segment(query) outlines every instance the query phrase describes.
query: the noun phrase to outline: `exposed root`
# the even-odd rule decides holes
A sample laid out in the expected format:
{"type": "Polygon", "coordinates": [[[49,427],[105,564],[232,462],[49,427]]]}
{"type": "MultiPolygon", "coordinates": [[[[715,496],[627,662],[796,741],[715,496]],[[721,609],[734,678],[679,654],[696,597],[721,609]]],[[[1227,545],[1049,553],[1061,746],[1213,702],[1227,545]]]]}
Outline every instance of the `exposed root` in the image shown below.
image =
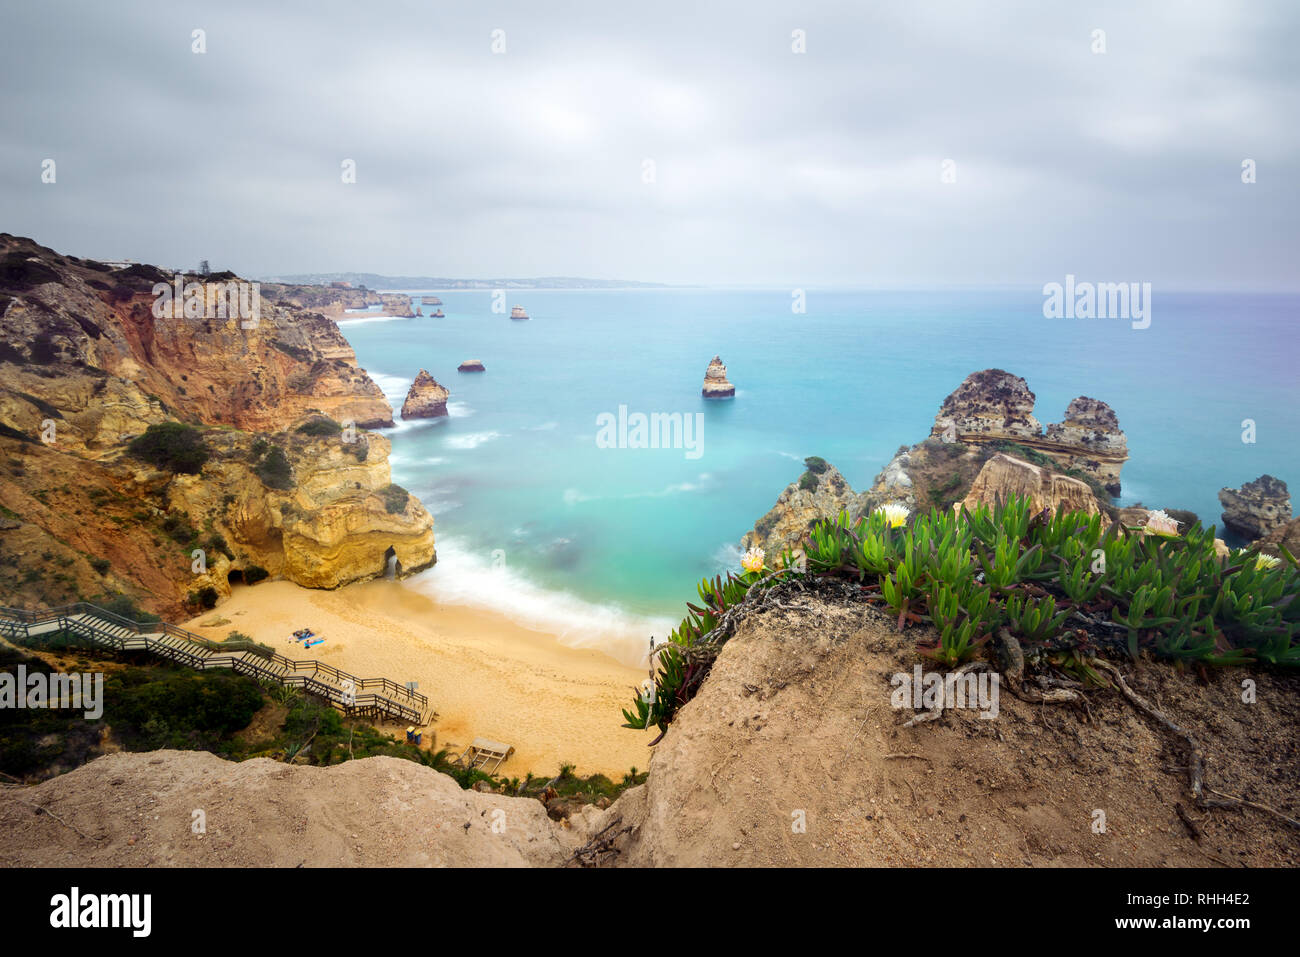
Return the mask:
{"type": "Polygon", "coordinates": [[[1110,674],[1122,694],[1134,707],[1171,733],[1185,742],[1189,756],[1187,769],[1190,789],[1197,806],[1203,809],[1249,807],[1270,815],[1291,826],[1300,829],[1300,821],[1270,807],[1242,797],[1225,793],[1206,786],[1204,782],[1205,753],[1193,736],[1139,695],[1130,687],[1117,667],[1109,662],[1094,657],[1089,664],[1110,674]]]}
{"type": "Polygon", "coordinates": [[[1057,679],[1046,679],[1041,683],[1048,686],[1040,689],[1028,689],[1023,686],[1024,658],[1018,639],[1006,628],[1002,626],[998,632],[1006,660],[1004,675],[1011,690],[1020,699],[1030,703],[1041,704],[1066,704],[1081,701],[1083,696],[1075,689],[1078,684],[1057,679]]]}
{"type": "Polygon", "coordinates": [[[48,815],[61,825],[68,828],[87,840],[94,841],[99,840],[86,834],[74,825],[69,822],[64,820],[48,808],[29,802],[21,798],[15,797],[15,800],[24,805],[33,809],[38,814],[44,814],[48,815]]]}
{"type": "Polygon", "coordinates": [[[946,703],[946,695],[949,682],[946,678],[953,677],[958,680],[964,675],[971,672],[990,669],[991,665],[984,661],[971,661],[945,676],[945,681],[939,685],[937,698],[935,704],[930,710],[916,714],[901,726],[907,728],[923,723],[935,720],[942,716],[946,703]]]}
{"type": "Polygon", "coordinates": [[[620,850],[613,846],[618,838],[634,829],[632,825],[625,825],[611,834],[609,832],[622,823],[621,817],[609,823],[580,848],[565,862],[565,866],[576,862],[583,867],[591,867],[599,865],[605,857],[619,854],[620,850]]]}

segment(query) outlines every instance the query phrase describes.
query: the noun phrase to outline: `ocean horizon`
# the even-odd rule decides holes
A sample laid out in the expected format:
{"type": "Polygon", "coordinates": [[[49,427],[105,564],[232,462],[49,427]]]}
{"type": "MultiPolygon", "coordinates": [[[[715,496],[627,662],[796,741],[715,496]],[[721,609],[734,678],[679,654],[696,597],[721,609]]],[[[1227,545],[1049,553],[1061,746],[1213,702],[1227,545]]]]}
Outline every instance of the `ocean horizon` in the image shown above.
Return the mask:
{"type": "Polygon", "coordinates": [[[1289,332],[1300,298],[1293,293],[1155,293],[1147,329],[1125,319],[1045,319],[1041,288],[886,290],[808,288],[805,313],[793,313],[791,289],[688,288],[610,290],[529,290],[509,293],[532,317],[523,323],[493,311],[492,291],[437,290],[446,318],[349,318],[339,326],[398,414],[411,381],[422,367],[451,391],[446,419],[404,421],[385,431],[392,440],[392,479],[420,497],[435,517],[439,564],[411,580],[411,586],[446,601],[498,608],[523,623],[553,631],[570,645],[599,647],[629,664],[676,625],[700,578],[738,569],[738,542],[814,454],[836,465],[856,491],[865,490],[898,448],[926,438],[942,400],[972,371],[999,367],[1028,380],[1040,423],[1059,422],[1070,399],[1087,394],[1114,407],[1130,445],[1117,504],[1192,510],[1205,525],[1221,526],[1217,492],[1269,473],[1285,478],[1300,472],[1300,449],[1286,437],[1300,433],[1300,413],[1290,399],[1297,356],[1289,332]],[[635,413],[679,416],[701,425],[695,448],[602,448],[597,440],[602,415],[622,422],[635,413]],[[706,400],[699,394],[706,365],[719,354],[737,391],[734,400],[706,400]],[[465,359],[481,359],[486,373],[457,373],[465,359]],[[1243,442],[1244,421],[1255,422],[1255,442],[1243,442]]]}

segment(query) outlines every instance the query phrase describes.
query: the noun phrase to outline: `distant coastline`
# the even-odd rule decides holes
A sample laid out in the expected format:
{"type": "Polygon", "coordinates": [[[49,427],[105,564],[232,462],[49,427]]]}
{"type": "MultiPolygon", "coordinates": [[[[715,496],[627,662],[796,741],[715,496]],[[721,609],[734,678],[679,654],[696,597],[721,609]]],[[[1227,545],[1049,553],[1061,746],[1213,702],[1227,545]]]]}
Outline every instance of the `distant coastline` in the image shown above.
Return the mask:
{"type": "Polygon", "coordinates": [[[357,288],[396,290],[422,290],[523,289],[534,290],[555,289],[564,290],[587,289],[661,289],[678,288],[664,283],[567,277],[512,278],[478,279],[396,276],[366,273],[341,272],[297,274],[262,277],[261,281],[291,284],[326,285],[337,282],[346,282],[357,288]]]}

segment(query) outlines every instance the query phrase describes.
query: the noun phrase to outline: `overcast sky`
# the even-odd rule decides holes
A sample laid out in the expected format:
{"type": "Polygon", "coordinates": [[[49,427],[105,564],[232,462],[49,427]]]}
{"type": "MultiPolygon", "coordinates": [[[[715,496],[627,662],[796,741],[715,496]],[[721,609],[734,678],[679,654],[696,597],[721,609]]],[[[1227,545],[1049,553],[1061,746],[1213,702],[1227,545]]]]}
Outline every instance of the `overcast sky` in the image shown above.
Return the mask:
{"type": "Polygon", "coordinates": [[[1299,286],[1300,4],[1293,2],[1046,3],[900,2],[466,2],[128,3],[8,3],[0,13],[0,228],[77,255],[190,266],[202,258],[245,275],[345,270],[465,277],[565,275],[688,283],[836,284],[1033,283],[1064,277],[1188,286],[1299,286]],[[1257,183],[1242,184],[1242,160],[1257,162],[1257,183]],[[56,160],[56,183],[41,183],[42,160],[56,160]],[[192,53],[192,30],[206,30],[206,54],[192,53]],[[806,54],[792,52],[792,31],[806,31],[806,54]],[[343,160],[356,161],[356,183],[342,183],[343,160]],[[1105,54],[1092,53],[1096,29],[1105,30],[1105,54]],[[504,31],[505,53],[493,53],[493,30],[504,31]],[[956,182],[941,181],[950,158],[956,182]]]}

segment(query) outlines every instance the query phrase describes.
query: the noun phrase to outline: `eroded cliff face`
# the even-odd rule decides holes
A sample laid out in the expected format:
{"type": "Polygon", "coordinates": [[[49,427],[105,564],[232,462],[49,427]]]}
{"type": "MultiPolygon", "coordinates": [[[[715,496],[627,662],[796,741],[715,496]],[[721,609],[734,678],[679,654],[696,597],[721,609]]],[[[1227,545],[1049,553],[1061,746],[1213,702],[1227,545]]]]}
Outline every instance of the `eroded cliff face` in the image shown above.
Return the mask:
{"type": "Polygon", "coordinates": [[[403,419],[444,417],[448,415],[446,403],[449,397],[449,391],[441,385],[426,370],[421,369],[409,389],[400,414],[403,419]]]}
{"type": "Polygon", "coordinates": [[[970,444],[1014,442],[1045,454],[1066,469],[1077,469],[1103,486],[1112,496],[1120,493],[1120,471],[1128,456],[1126,437],[1119,427],[1117,415],[1106,403],[1083,395],[1069,402],[1063,422],[1048,425],[1045,431],[1033,414],[1035,397],[1024,379],[996,368],[970,374],[943,402],[930,435],[943,441],[970,444]]]}
{"type": "Polygon", "coordinates": [[[988,460],[981,469],[962,504],[971,511],[981,505],[995,506],[1014,497],[1026,498],[1035,513],[1046,509],[1053,513],[1060,511],[1080,511],[1090,514],[1098,514],[1100,510],[1096,499],[1089,486],[1080,480],[1056,473],[1008,455],[999,453],[988,460]]]}
{"type": "Polygon", "coordinates": [[[117,271],[0,234],[0,590],[9,604],[51,604],[122,591],[158,613],[179,615],[188,599],[206,587],[228,595],[230,574],[256,566],[306,586],[330,588],[382,574],[390,548],[406,573],[434,562],[432,519],[417,500],[390,486],[387,440],[364,427],[392,424],[392,410],[331,320],[262,299],[258,316],[154,317],[154,283],[173,279],[145,265],[117,271]],[[197,426],[211,455],[199,476],[158,471],[126,450],[131,439],[167,421],[197,426]],[[193,548],[203,548],[206,570],[194,570],[193,548]]]}
{"type": "MultiPolygon", "coordinates": [[[[681,708],[650,759],[648,783],[626,791],[606,812],[586,811],[576,823],[587,833],[616,834],[613,866],[1203,866],[1224,854],[1251,866],[1293,866],[1298,852],[1293,829],[1266,814],[1198,813],[1195,839],[1176,814],[1178,802],[1189,805],[1186,774],[1168,762],[1169,738],[1113,692],[1089,694],[1090,721],[1058,708],[1056,716],[1001,689],[996,717],[976,706],[950,709],[937,721],[905,727],[916,711],[894,697],[900,679],[937,669],[917,655],[915,634],[900,635],[892,615],[830,593],[801,596],[798,606],[749,614],[723,648],[697,695],[681,708]],[[1079,810],[1099,807],[1127,826],[1096,835],[1079,810]]],[[[1227,668],[1206,676],[1173,668],[1124,668],[1131,684],[1210,749],[1212,782],[1247,781],[1261,803],[1285,807],[1293,799],[1296,775],[1289,755],[1300,718],[1291,704],[1298,680],[1292,675],[1252,673],[1269,691],[1268,705],[1245,722],[1223,722],[1221,705],[1242,677],[1227,668]]]]}
{"type": "Polygon", "coordinates": [[[262,285],[263,295],[288,307],[314,311],[336,319],[341,317],[349,310],[360,310],[378,305],[386,315],[409,317],[417,315],[410,297],[402,294],[382,293],[360,288],[278,283],[267,283],[262,285]]]}
{"type": "Polygon", "coordinates": [[[1291,521],[1292,513],[1289,491],[1285,482],[1267,474],[1250,482],[1246,482],[1239,489],[1223,488],[1217,494],[1223,507],[1222,520],[1225,526],[1234,533],[1248,540],[1265,538],[1287,525],[1291,521]]]}
{"type": "Polygon", "coordinates": [[[742,538],[741,547],[763,546],[770,566],[783,548],[801,549],[814,522],[835,517],[846,509],[854,520],[878,507],[897,503],[913,511],[997,502],[1018,495],[1028,497],[1038,508],[1073,509],[1115,517],[1107,490],[1118,485],[1120,463],[1128,458],[1126,441],[1113,411],[1102,401],[1081,396],[1070,403],[1064,422],[1043,428],[1033,414],[1035,397],[1023,379],[997,369],[973,373],[942,403],[930,436],[914,446],[901,446],[865,491],[855,492],[838,471],[828,465],[827,482],[819,485],[808,472],[784,490],[771,510],[742,538]]]}
{"type": "Polygon", "coordinates": [[[740,544],[743,549],[758,547],[764,549],[767,565],[777,568],[777,560],[785,548],[801,549],[812,526],[821,519],[836,516],[843,510],[854,512],[858,497],[835,466],[818,459],[811,459],[806,463],[810,466],[799,479],[789,485],[779,496],[772,509],[758,520],[754,528],[743,536],[740,544]]]}

